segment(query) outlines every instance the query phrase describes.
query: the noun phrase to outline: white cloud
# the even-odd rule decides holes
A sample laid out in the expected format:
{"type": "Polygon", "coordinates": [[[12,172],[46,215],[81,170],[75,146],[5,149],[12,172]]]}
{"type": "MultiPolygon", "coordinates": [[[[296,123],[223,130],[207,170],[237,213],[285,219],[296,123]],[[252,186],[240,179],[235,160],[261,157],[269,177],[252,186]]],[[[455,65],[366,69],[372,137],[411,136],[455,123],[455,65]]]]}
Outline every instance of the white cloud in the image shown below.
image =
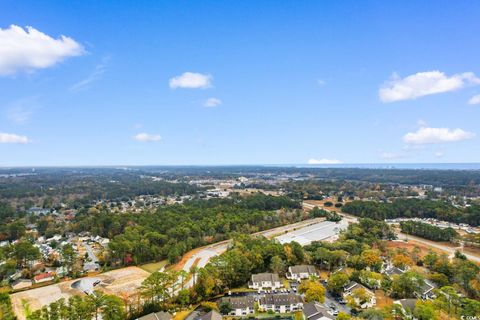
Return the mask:
{"type": "Polygon", "coordinates": [[[28,123],[33,113],[32,110],[27,109],[21,106],[15,106],[7,110],[7,118],[12,122],[18,124],[24,124],[28,123]]]}
{"type": "Polygon", "coordinates": [[[95,69],[89,76],[73,85],[70,87],[70,91],[75,92],[81,91],[83,89],[89,86],[91,83],[101,79],[103,75],[106,71],[108,62],[110,58],[108,57],[104,57],[106,58],[103,58],[101,63],[98,64],[95,68],[95,69]]]}
{"type": "Polygon", "coordinates": [[[135,140],[143,142],[150,142],[159,141],[161,140],[161,136],[159,135],[144,133],[139,133],[133,137],[135,140]]]}
{"type": "Polygon", "coordinates": [[[198,73],[186,72],[181,75],[174,77],[169,80],[169,85],[171,89],[182,88],[192,88],[190,89],[199,88],[206,88],[211,87],[212,76],[210,75],[198,73]]]}
{"type": "Polygon", "coordinates": [[[403,155],[401,154],[387,152],[383,152],[385,153],[382,153],[381,157],[384,159],[390,160],[394,159],[398,159],[403,157],[403,155]]]}
{"type": "Polygon", "coordinates": [[[473,96],[470,100],[469,98],[468,104],[473,105],[475,105],[480,104],[480,95],[477,95],[473,96]]]}
{"type": "Polygon", "coordinates": [[[442,152],[437,152],[433,155],[435,155],[435,157],[440,158],[444,156],[444,153],[442,152]]]}
{"type": "Polygon", "coordinates": [[[474,73],[468,72],[453,75],[449,77],[445,73],[438,71],[429,71],[425,72],[421,72],[408,76],[403,79],[394,74],[391,80],[384,84],[383,86],[379,91],[379,97],[381,101],[386,103],[404,100],[409,100],[428,95],[429,95],[458,90],[469,84],[480,84],[480,79],[476,77],[474,73]]]}
{"type": "Polygon", "coordinates": [[[327,82],[325,80],[319,79],[317,81],[318,86],[322,87],[326,85],[327,82]]]}
{"type": "Polygon", "coordinates": [[[312,158],[308,160],[308,164],[314,165],[317,164],[341,164],[342,162],[342,161],[335,159],[316,159],[312,158]]]}
{"type": "Polygon", "coordinates": [[[475,135],[474,133],[468,132],[458,128],[457,129],[441,128],[422,127],[415,132],[407,133],[403,138],[404,142],[408,144],[433,144],[438,143],[453,142],[465,140],[473,138],[475,135]]]}
{"type": "Polygon", "coordinates": [[[218,106],[222,104],[222,101],[220,99],[216,98],[208,98],[204,103],[203,105],[206,107],[214,107],[218,106]]]}
{"type": "Polygon", "coordinates": [[[18,135],[16,134],[4,133],[0,133],[0,144],[24,144],[29,143],[29,139],[25,136],[18,135]]]}
{"type": "Polygon", "coordinates": [[[19,71],[24,70],[28,71],[50,67],[62,61],[68,57],[78,56],[84,54],[84,48],[72,38],[61,35],[57,40],[27,25],[26,29],[12,24],[8,29],[0,29],[0,75],[5,75],[14,74],[19,71]]]}

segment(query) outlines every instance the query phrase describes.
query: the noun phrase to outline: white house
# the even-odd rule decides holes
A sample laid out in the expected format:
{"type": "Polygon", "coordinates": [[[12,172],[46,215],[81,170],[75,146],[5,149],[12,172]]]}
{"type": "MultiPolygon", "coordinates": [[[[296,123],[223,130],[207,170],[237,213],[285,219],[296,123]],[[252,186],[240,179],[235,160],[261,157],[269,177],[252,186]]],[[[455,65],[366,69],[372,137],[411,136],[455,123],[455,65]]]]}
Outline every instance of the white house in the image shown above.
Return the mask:
{"type": "Polygon", "coordinates": [[[303,300],[300,295],[292,294],[267,294],[259,299],[259,309],[265,312],[272,311],[276,313],[288,313],[300,310],[303,308],[303,300]]]}
{"type": "Polygon", "coordinates": [[[361,309],[371,308],[375,306],[376,304],[376,298],[374,293],[364,286],[354,281],[349,282],[344,288],[344,293],[343,295],[344,299],[348,299],[346,298],[350,296],[357,290],[359,290],[363,289],[369,298],[368,301],[361,301],[357,298],[354,298],[356,304],[360,306],[361,309]]]}
{"type": "Polygon", "coordinates": [[[251,282],[249,282],[248,288],[261,290],[262,289],[273,289],[271,290],[277,289],[283,287],[283,286],[278,275],[279,274],[269,273],[261,273],[259,274],[255,274],[251,276],[251,282]]]}
{"type": "Polygon", "coordinates": [[[314,276],[318,277],[318,274],[314,266],[310,265],[298,265],[294,266],[290,266],[286,275],[287,279],[296,280],[308,279],[312,276],[314,276]]]}
{"type": "Polygon", "coordinates": [[[241,296],[239,297],[224,297],[221,299],[221,303],[227,303],[231,306],[231,311],[228,315],[235,316],[244,316],[249,315],[254,313],[254,309],[255,299],[251,296],[241,296]]]}

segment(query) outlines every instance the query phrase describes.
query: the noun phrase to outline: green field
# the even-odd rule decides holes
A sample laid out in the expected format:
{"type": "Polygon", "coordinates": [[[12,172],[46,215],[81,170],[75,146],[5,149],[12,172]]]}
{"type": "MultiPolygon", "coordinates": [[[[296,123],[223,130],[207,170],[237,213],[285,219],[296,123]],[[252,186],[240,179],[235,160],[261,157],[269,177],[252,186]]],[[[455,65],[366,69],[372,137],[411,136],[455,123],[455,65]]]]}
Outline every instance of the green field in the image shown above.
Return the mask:
{"type": "Polygon", "coordinates": [[[148,263],[143,265],[138,266],[142,269],[150,273],[152,273],[158,271],[167,264],[167,260],[163,260],[161,261],[152,263],[148,263]]]}

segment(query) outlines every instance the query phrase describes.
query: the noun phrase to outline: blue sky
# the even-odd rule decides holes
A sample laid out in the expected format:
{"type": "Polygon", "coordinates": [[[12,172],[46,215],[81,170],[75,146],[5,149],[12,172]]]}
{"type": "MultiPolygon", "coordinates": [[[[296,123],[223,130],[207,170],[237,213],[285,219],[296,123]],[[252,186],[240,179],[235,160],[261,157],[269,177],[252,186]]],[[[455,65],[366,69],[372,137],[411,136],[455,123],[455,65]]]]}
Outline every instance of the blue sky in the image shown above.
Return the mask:
{"type": "Polygon", "coordinates": [[[419,162],[480,162],[480,40],[480,2],[476,1],[179,1],[87,1],[51,2],[6,0],[0,3],[0,166],[24,165],[269,164],[419,162]]]}

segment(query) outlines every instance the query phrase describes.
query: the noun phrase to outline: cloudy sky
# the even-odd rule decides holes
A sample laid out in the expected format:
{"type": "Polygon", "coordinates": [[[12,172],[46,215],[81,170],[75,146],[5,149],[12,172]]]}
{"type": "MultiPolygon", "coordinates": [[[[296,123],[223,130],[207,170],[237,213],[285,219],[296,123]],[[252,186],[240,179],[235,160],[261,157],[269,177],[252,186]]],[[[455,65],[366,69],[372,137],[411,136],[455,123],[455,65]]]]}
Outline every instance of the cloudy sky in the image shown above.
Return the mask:
{"type": "Polygon", "coordinates": [[[207,164],[292,164],[466,162],[480,162],[480,2],[424,1],[193,1],[99,1],[51,2],[6,0],[0,3],[0,166],[24,165],[207,164]]]}

